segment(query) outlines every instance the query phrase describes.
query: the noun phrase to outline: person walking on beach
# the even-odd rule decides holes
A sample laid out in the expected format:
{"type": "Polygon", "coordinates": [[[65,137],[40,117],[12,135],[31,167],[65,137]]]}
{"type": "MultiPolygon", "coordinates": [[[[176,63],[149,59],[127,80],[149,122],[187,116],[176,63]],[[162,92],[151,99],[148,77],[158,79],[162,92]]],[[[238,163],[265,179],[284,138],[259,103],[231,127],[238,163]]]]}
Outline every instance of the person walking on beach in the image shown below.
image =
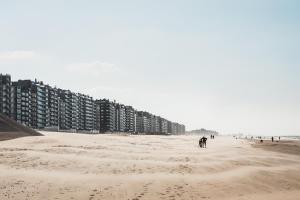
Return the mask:
{"type": "Polygon", "coordinates": [[[203,148],[203,144],[202,139],[201,137],[199,140],[199,147],[202,148],[203,148]]]}
{"type": "Polygon", "coordinates": [[[271,141],[272,139],[272,143],[274,141],[274,137],[272,135],[271,141]]]}
{"type": "Polygon", "coordinates": [[[205,147],[206,149],[206,143],[207,139],[204,135],[201,139],[202,140],[202,144],[203,148],[205,147]]]}

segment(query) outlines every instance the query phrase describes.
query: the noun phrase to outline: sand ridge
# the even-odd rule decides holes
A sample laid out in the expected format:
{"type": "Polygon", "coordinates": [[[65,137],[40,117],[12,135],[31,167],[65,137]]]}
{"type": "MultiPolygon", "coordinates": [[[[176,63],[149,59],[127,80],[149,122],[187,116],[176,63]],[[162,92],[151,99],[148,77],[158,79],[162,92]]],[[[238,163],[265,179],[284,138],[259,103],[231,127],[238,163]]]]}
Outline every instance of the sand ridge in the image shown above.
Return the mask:
{"type": "Polygon", "coordinates": [[[197,136],[136,136],[114,135],[92,135],[64,133],[53,133],[43,132],[44,137],[29,137],[0,142],[0,199],[128,199],[132,200],[153,199],[269,199],[296,199],[300,194],[300,159],[299,155],[268,151],[258,148],[254,148],[246,140],[236,140],[230,137],[218,137],[214,140],[208,140],[208,148],[199,149],[197,136]]]}

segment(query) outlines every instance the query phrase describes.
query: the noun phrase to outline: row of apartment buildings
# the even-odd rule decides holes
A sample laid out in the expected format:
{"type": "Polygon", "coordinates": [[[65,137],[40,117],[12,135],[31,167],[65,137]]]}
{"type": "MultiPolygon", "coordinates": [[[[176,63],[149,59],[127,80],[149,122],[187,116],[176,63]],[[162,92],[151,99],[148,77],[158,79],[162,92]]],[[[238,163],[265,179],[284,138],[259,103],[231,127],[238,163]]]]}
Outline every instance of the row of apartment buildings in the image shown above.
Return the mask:
{"type": "Polygon", "coordinates": [[[127,106],[107,99],[94,99],[90,96],[74,92],[53,87],[38,81],[25,80],[11,81],[10,75],[6,75],[0,74],[0,112],[27,126],[38,129],[48,129],[72,131],[74,132],[81,131],[99,133],[110,132],[126,132],[144,134],[180,134],[185,133],[185,126],[181,124],[173,122],[145,111],[138,111],[131,106],[127,106]]]}

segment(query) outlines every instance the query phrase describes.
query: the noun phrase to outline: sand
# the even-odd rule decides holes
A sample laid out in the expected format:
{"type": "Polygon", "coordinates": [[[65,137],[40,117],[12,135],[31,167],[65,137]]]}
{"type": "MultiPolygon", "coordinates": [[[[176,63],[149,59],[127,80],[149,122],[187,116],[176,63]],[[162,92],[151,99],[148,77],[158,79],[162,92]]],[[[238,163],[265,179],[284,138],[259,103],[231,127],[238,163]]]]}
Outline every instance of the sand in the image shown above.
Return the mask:
{"type": "Polygon", "coordinates": [[[109,135],[92,135],[64,133],[42,133],[46,136],[27,137],[4,141],[0,142],[0,200],[13,199],[109,199],[149,200],[166,199],[172,200],[179,199],[203,199],[264,200],[268,199],[277,200],[294,200],[300,198],[300,154],[290,154],[273,151],[267,151],[262,148],[254,148],[247,140],[236,140],[231,137],[218,137],[214,140],[208,140],[208,148],[199,149],[197,136],[143,136],[109,135]]]}
{"type": "MultiPolygon", "coordinates": [[[[270,140],[266,140],[262,142],[264,143],[259,142],[259,140],[255,140],[254,143],[252,142],[253,147],[257,148],[261,148],[265,150],[273,151],[290,154],[300,155],[300,144],[299,140],[280,140],[282,141],[275,140],[272,143],[270,140]]],[[[250,142],[251,144],[251,140],[249,140],[250,142]]]]}

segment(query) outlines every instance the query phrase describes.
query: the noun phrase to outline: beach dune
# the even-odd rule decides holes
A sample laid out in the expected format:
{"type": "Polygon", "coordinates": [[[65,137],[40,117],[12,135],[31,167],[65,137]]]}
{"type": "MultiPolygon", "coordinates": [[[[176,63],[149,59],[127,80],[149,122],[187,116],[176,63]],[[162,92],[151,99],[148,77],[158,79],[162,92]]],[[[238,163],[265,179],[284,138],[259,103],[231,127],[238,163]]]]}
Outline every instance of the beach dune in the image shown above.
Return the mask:
{"type": "Polygon", "coordinates": [[[300,198],[300,155],[296,153],[292,154],[266,150],[262,148],[255,148],[246,140],[236,140],[231,137],[220,136],[213,140],[208,140],[207,148],[198,148],[198,136],[153,136],[111,135],[96,135],[42,132],[44,136],[18,138],[0,142],[0,199],[4,200],[13,199],[121,199],[139,200],[146,199],[152,200],[163,199],[169,200],[182,199],[232,199],[247,200],[251,199],[294,200],[300,198]]]}

